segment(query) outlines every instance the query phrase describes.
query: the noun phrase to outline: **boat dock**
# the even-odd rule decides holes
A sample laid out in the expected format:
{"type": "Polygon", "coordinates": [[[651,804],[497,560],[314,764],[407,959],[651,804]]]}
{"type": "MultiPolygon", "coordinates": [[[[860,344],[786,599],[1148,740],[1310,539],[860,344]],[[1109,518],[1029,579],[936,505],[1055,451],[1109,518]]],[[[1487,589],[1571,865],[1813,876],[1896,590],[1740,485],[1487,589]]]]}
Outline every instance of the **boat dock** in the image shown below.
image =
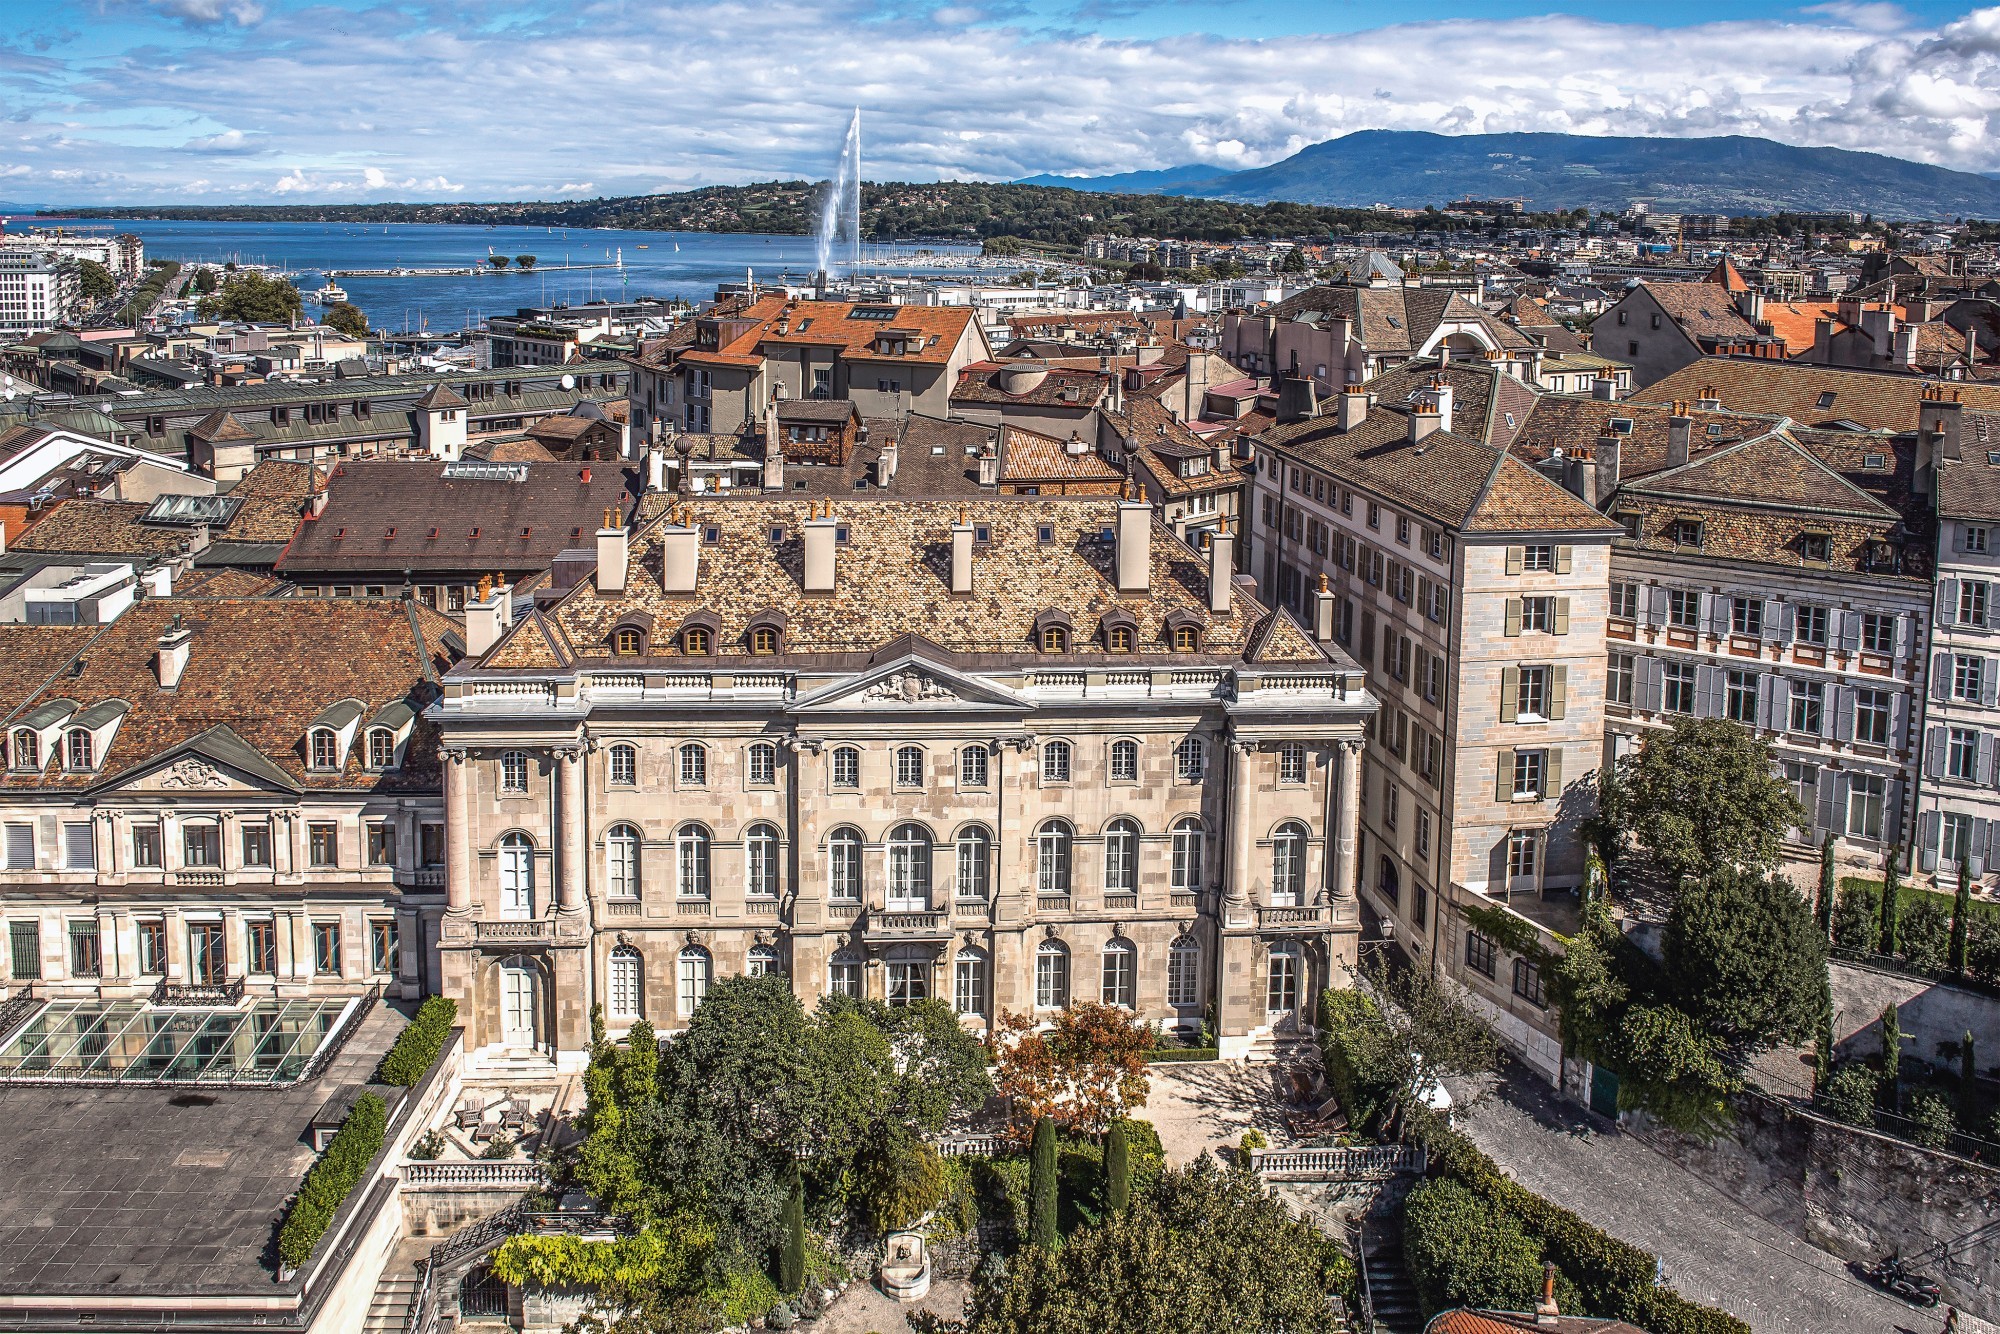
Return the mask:
{"type": "Polygon", "coordinates": [[[357,278],[421,278],[443,276],[470,276],[480,274],[510,275],[623,268],[622,262],[608,261],[595,263],[537,264],[529,268],[518,268],[511,263],[503,268],[485,264],[435,267],[400,267],[384,269],[335,269],[325,271],[328,279],[357,278]]]}

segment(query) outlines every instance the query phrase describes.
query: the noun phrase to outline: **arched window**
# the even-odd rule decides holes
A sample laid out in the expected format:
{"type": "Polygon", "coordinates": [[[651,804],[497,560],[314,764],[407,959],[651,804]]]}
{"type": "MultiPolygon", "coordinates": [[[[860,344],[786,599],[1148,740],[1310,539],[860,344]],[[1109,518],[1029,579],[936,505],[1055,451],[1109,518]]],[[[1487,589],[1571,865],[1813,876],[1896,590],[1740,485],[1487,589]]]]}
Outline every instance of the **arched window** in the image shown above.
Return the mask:
{"type": "Polygon", "coordinates": [[[1302,962],[1299,945],[1294,941],[1282,941],[1273,945],[1269,956],[1267,980],[1267,1012],[1273,1016],[1295,1012],[1298,1008],[1301,985],[1302,962]]]}
{"type": "Polygon", "coordinates": [[[763,898],[776,897],[779,891],[780,840],[778,829],[767,823],[758,823],[749,827],[745,834],[746,876],[746,895],[763,898]]]}
{"type": "Polygon", "coordinates": [[[1203,875],[1205,838],[1203,827],[1197,819],[1186,817],[1175,823],[1172,828],[1172,851],[1171,890],[1178,893],[1198,893],[1203,885],[1203,875]]]}
{"type": "Polygon", "coordinates": [[[1198,651],[1200,644],[1199,632],[1196,626],[1184,624],[1174,628],[1172,641],[1174,650],[1182,652],[1193,652],[1198,651]]]}
{"type": "Polygon", "coordinates": [[[832,785],[836,788],[851,789],[859,786],[859,750],[852,747],[838,747],[830,755],[830,776],[832,785]]]}
{"type": "Polygon", "coordinates": [[[1137,892],[1140,828],[1136,822],[1122,818],[1112,822],[1106,829],[1104,837],[1104,889],[1107,894],[1133,894],[1137,892]]]}
{"type": "Polygon", "coordinates": [[[828,967],[828,986],[829,994],[859,999],[861,995],[862,962],[859,956],[850,950],[842,949],[831,955],[828,967]]]}
{"type": "Polygon", "coordinates": [[[709,630],[704,627],[697,626],[688,628],[682,632],[682,646],[684,654],[692,656],[707,656],[711,651],[712,640],[709,630]]]}
{"type": "Polygon", "coordinates": [[[368,734],[368,764],[371,769],[385,770],[394,766],[396,748],[395,732],[387,728],[372,728],[368,734]]]}
{"type": "Polygon", "coordinates": [[[1199,1003],[1200,946],[1192,936],[1184,935],[1175,940],[1169,948],[1167,986],[1167,1004],[1176,1007],[1192,1007],[1199,1003]]]}
{"type": "Polygon", "coordinates": [[[750,646],[752,654],[765,655],[777,654],[779,645],[779,638],[777,630],[770,626],[757,626],[750,631],[750,646]]]}
{"type": "Polygon", "coordinates": [[[1050,819],[1040,827],[1036,835],[1038,882],[1038,893],[1052,895],[1067,895],[1071,892],[1072,830],[1064,821],[1050,819]]]}
{"type": "Polygon", "coordinates": [[[1068,629],[1058,625],[1048,625],[1041,631],[1040,642],[1042,651],[1048,653],[1065,653],[1068,648],[1068,629]]]}
{"type": "Polygon", "coordinates": [[[337,732],[329,728],[314,728],[310,734],[310,763],[312,768],[318,770],[330,770],[339,767],[339,744],[337,732]]]}
{"type": "Polygon", "coordinates": [[[24,771],[38,771],[41,767],[39,735],[31,729],[19,728],[13,732],[10,750],[11,768],[24,771]]]}
{"type": "Polygon", "coordinates": [[[677,894],[684,899],[707,899],[710,893],[711,839],[709,832],[700,825],[690,824],[681,827],[676,835],[677,879],[677,894]]]}
{"type": "Polygon", "coordinates": [[[1069,951],[1062,942],[1053,939],[1043,941],[1036,951],[1036,1007],[1042,1009],[1065,1009],[1069,1002],[1069,951]]]}
{"type": "Polygon", "coordinates": [[[1197,737],[1190,736],[1183,739],[1176,748],[1175,755],[1176,777],[1182,781],[1199,781],[1204,777],[1206,755],[1204,743],[1197,737]]]}
{"type": "Polygon", "coordinates": [[[621,786],[631,786],[636,784],[636,748],[625,743],[611,746],[608,753],[608,777],[611,784],[621,786]]]}
{"type": "Polygon", "coordinates": [[[954,961],[953,976],[953,998],[955,1012],[961,1015],[984,1015],[986,1011],[988,961],[986,953],[977,947],[967,946],[959,950],[954,961]]]}
{"type": "Polygon", "coordinates": [[[777,948],[771,945],[754,945],[748,951],[746,957],[746,974],[751,977],[760,977],[772,975],[781,975],[783,971],[780,954],[777,948]]]}
{"type": "Polygon", "coordinates": [[[1110,751],[1109,768],[1111,781],[1137,781],[1139,768],[1139,747],[1137,741],[1127,740],[1113,741],[1110,751]]]}
{"type": "Polygon", "coordinates": [[[933,958],[928,947],[904,945],[891,948],[887,957],[887,1000],[890,1005],[899,1006],[912,1004],[929,996],[933,958]]]}
{"type": "Polygon", "coordinates": [[[640,895],[640,859],[641,839],[638,829],[628,824],[620,824],[612,827],[607,833],[607,893],[609,897],[619,899],[637,899],[640,895]]]}
{"type": "Polygon", "coordinates": [[[1393,859],[1387,855],[1381,855],[1378,864],[1378,888],[1381,895],[1386,901],[1400,909],[1400,879],[1398,869],[1393,859]]]}
{"type": "Polygon", "coordinates": [[[929,832],[922,825],[908,823],[897,826],[891,833],[887,847],[887,907],[889,911],[923,911],[929,907],[932,844],[929,832]]]}
{"type": "Polygon", "coordinates": [[[613,652],[619,656],[638,656],[643,650],[643,635],[637,628],[627,626],[618,628],[613,634],[613,652]]]}
{"type": "Polygon", "coordinates": [[[684,786],[702,786],[706,784],[708,772],[706,747],[690,741],[679,748],[679,763],[680,783],[684,786]]]}
{"type": "Polygon", "coordinates": [[[1132,628],[1126,625],[1121,624],[1110,627],[1107,636],[1107,644],[1109,651],[1117,653],[1128,653],[1133,650],[1134,636],[1132,628]]]}
{"type": "Polygon", "coordinates": [[[900,788],[923,788],[925,781],[924,751],[918,746],[902,746],[895,751],[895,784],[900,788]]]}
{"type": "Polygon", "coordinates": [[[503,794],[518,795],[528,792],[528,757],[524,751],[510,750],[502,753],[500,757],[501,782],[500,789],[503,794]]]}
{"type": "Polygon", "coordinates": [[[533,917],[535,912],[534,897],[534,846],[528,835],[516,831],[501,839],[499,864],[500,880],[500,913],[508,917],[533,917]]]}
{"type": "Polygon", "coordinates": [[[1102,1003],[1129,1009],[1133,1007],[1135,995],[1136,951],[1131,941],[1115,938],[1105,943],[1101,958],[1101,981],[1100,996],[1102,1003]]]}
{"type": "Polygon", "coordinates": [[[863,839],[859,832],[851,828],[842,828],[831,831],[827,840],[829,875],[829,900],[842,902],[857,902],[861,899],[863,839]]]}
{"type": "Polygon", "coordinates": [[[991,838],[984,828],[970,827],[959,832],[956,842],[957,866],[955,896],[960,899],[984,901],[989,895],[991,884],[991,838]]]}
{"type": "Polygon", "coordinates": [[[94,768],[94,741],[90,731],[83,728],[70,729],[67,735],[68,767],[75,771],[86,771],[94,768]]]}
{"type": "Polygon", "coordinates": [[[1042,778],[1044,782],[1068,782],[1072,778],[1071,745],[1066,741],[1057,739],[1046,742],[1042,748],[1042,778]]]}
{"type": "Polygon", "coordinates": [[[1286,822],[1274,833],[1272,848],[1272,906],[1296,906],[1301,902],[1305,887],[1307,831],[1304,826],[1295,822],[1286,822]]]}
{"type": "Polygon", "coordinates": [[[767,786],[775,784],[777,749],[773,744],[759,742],[751,745],[747,753],[747,782],[753,786],[767,786]]]}
{"type": "Polygon", "coordinates": [[[712,961],[707,949],[691,945],[682,949],[678,956],[678,990],[679,1012],[682,1018],[691,1018],[707,994],[712,977],[712,961]]]}
{"type": "Polygon", "coordinates": [[[641,958],[638,951],[628,946],[619,946],[612,951],[609,963],[609,1011],[614,1019],[637,1020],[642,1014],[641,958]]]}

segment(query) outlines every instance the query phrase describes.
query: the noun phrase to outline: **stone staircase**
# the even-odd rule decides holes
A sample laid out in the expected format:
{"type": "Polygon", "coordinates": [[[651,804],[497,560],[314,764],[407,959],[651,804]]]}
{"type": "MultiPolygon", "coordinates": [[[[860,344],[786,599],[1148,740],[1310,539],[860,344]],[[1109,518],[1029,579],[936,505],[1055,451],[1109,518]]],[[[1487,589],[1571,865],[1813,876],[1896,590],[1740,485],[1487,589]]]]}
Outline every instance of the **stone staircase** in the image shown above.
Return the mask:
{"type": "Polygon", "coordinates": [[[1419,1334],[1425,1324],[1416,1294],[1408,1276],[1399,1238],[1394,1232],[1371,1226],[1367,1231],[1367,1267],[1368,1289],[1375,1319],[1375,1329],[1383,1334],[1419,1334]]]}
{"type": "Polygon", "coordinates": [[[512,1081],[522,1084],[556,1084],[562,1081],[556,1062],[545,1053],[533,1050],[488,1048],[477,1053],[465,1064],[466,1081],[487,1084],[512,1081]]]}
{"type": "Polygon", "coordinates": [[[429,1252],[429,1239],[406,1239],[395,1248],[384,1268],[362,1328],[362,1334],[402,1334],[408,1314],[418,1288],[415,1264],[429,1252]]]}

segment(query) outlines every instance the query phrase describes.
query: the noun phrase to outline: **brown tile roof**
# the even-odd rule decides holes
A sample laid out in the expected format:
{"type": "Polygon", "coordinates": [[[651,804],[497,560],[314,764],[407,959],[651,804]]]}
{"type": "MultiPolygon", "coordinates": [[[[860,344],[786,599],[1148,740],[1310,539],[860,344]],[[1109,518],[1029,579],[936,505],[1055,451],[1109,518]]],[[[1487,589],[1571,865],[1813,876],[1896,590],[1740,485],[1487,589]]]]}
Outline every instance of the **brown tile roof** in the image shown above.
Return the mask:
{"type": "Polygon", "coordinates": [[[1815,344],[1817,323],[1821,319],[1831,320],[1833,332],[1838,333],[1849,327],[1838,319],[1838,302],[1786,302],[1767,300],[1763,307],[1763,320],[1771,326],[1771,333],[1785,342],[1787,356],[1798,357],[1810,351],[1815,344]]]}
{"type": "Polygon", "coordinates": [[[1652,474],[1635,485],[1649,495],[1700,500],[1747,501],[1762,505],[1889,521],[1899,517],[1888,506],[1854,487],[1786,433],[1774,431],[1726,448],[1712,450],[1682,466],[1652,474]]]}
{"type": "Polygon", "coordinates": [[[227,494],[242,498],[243,504],[227,526],[211,538],[236,542],[283,542],[291,540],[310,498],[327,487],[327,469],[312,463],[268,459],[257,463],[227,494]]]}
{"type": "Polygon", "coordinates": [[[1937,512],[1942,517],[2000,520],[2000,465],[1992,461],[1994,454],[2000,452],[2000,415],[1966,412],[1962,417],[1959,456],[1937,458],[1937,512]]]}
{"type": "Polygon", "coordinates": [[[147,527],[137,521],[150,508],[148,503],[74,498],[56,507],[12,544],[15,550],[133,557],[137,558],[173,555],[187,548],[193,534],[185,528],[147,527]]]}
{"type": "Polygon", "coordinates": [[[1078,436],[1071,438],[1082,446],[1073,451],[1071,442],[1015,426],[1003,424],[999,476],[1004,482],[1073,481],[1115,482],[1123,479],[1124,474],[1104,460],[1097,451],[1092,440],[1078,436]]]}
{"type": "Polygon", "coordinates": [[[1113,549],[1098,534],[1117,525],[1116,501],[1003,498],[974,501],[852,500],[834,505],[833,514],[850,539],[838,548],[836,590],[827,596],[803,594],[803,524],[819,507],[808,500],[695,498],[690,506],[696,530],[714,529],[717,541],[702,541],[698,592],[671,596],[662,589],[659,520],[633,533],[625,592],[606,598],[586,579],[543,613],[531,632],[523,620],[484,665],[559,666],[569,660],[608,662],[611,630],[628,620],[650,618],[652,646],[665,662],[696,667],[703,660],[666,657],[679,627],[699,611],[715,616],[717,660],[749,663],[745,634],[752,619],[772,609],[783,613],[785,656],[874,654],[904,637],[920,637],[954,654],[1018,656],[1059,667],[1098,651],[1100,623],[1116,607],[1135,619],[1139,652],[1113,659],[1131,663],[1224,660],[1311,664],[1329,660],[1306,636],[1270,625],[1273,614],[1240,586],[1232,586],[1229,612],[1207,611],[1206,562],[1155,519],[1151,526],[1151,594],[1121,596],[1112,580],[1113,549]],[[973,596],[955,599],[949,592],[949,531],[964,513],[991,536],[975,557],[973,596]],[[1075,654],[1044,658],[1034,652],[1036,618],[1049,610],[1070,618],[1075,654]],[[1202,654],[1175,654],[1167,648],[1166,622],[1176,614],[1195,617],[1205,637],[1202,654]],[[516,651],[516,640],[539,634],[548,646],[516,651]]]}
{"type": "MultiPolygon", "coordinates": [[[[1600,437],[1616,434],[1620,442],[1619,465],[1621,478],[1635,479],[1667,467],[1668,420],[1673,414],[1672,404],[1600,400],[1588,395],[1548,394],[1540,397],[1512,445],[1512,452],[1532,464],[1548,460],[1558,448],[1567,456],[1594,447],[1600,437]],[[1612,431],[1612,421],[1630,422],[1630,431],[1612,431]]],[[[1691,457],[1765,432],[1779,424],[1776,417],[1689,410],[1691,457]],[[1720,434],[1709,435],[1709,427],[1720,427],[1720,434]]]]}
{"type": "MultiPolygon", "coordinates": [[[[1847,420],[1871,430],[1914,431],[1918,425],[1921,395],[1929,381],[1919,376],[1734,358],[1704,358],[1642,389],[1635,396],[1654,403],[1699,399],[1712,386],[1724,410],[1786,416],[1803,426],[1828,426],[1847,420]],[[1826,407],[1818,406],[1830,394],[1826,407]]],[[[1953,382],[1968,411],[2000,412],[2000,386],[1953,382]]]]}
{"type": "Polygon", "coordinates": [[[1559,1316],[1550,1323],[1539,1323],[1534,1314],[1494,1311],[1480,1311],[1461,1308],[1438,1313],[1424,1328],[1424,1334],[1649,1334],[1645,1329],[1623,1321],[1606,1318],[1559,1316]]]}
{"type": "Polygon", "coordinates": [[[0,720],[0,726],[57,697],[76,701],[80,711],[119,701],[131,706],[93,773],[70,773],[53,757],[41,775],[6,775],[0,786],[76,789],[93,786],[191,740],[225,728],[301,789],[434,790],[440,782],[434,728],[420,717],[414,725],[404,770],[386,776],[364,769],[365,747],[354,744],[340,773],[309,772],[302,749],[307,728],[326,709],[348,699],[360,701],[362,723],[399,701],[419,711],[430,700],[437,676],[450,665],[450,654],[413,604],[381,599],[203,598],[144,599],[109,626],[68,629],[68,657],[82,664],[50,684],[11,664],[55,656],[46,627],[0,626],[0,720]],[[187,666],[176,690],[160,689],[154,667],[159,637],[177,614],[193,633],[187,666]]]}
{"type": "Polygon", "coordinates": [[[1265,313],[1281,321],[1299,319],[1318,324],[1332,318],[1349,318],[1371,355],[1417,352],[1443,322],[1478,323],[1501,348],[1525,348],[1532,344],[1519,330],[1466,301],[1447,288],[1394,286],[1377,288],[1337,285],[1315,287],[1274,304],[1265,313]]]}
{"type": "Polygon", "coordinates": [[[460,408],[468,406],[467,400],[447,383],[441,382],[435,384],[416,400],[414,407],[419,410],[427,411],[437,409],[460,408]]]}
{"type": "Polygon", "coordinates": [[[1718,285],[1704,281],[1691,283],[1647,283],[1643,287],[1668,316],[1692,338],[1732,342],[1757,338],[1759,332],[1737,310],[1730,294],[1718,285]]]}
{"type": "Polygon", "coordinates": [[[218,408],[188,430],[188,436],[215,443],[221,443],[257,439],[257,435],[246,427],[227,409],[218,408]]]}
{"type": "Polygon", "coordinates": [[[890,319],[853,318],[855,309],[882,309],[881,303],[791,300],[780,294],[771,294],[727,315],[729,319],[748,322],[746,327],[715,350],[694,349],[680,352],[679,360],[696,365],[716,364],[753,367],[761,364],[766,347],[831,346],[846,358],[916,364],[944,364],[972,321],[972,310],[962,307],[897,306],[890,319]],[[922,336],[909,341],[922,344],[908,354],[884,356],[873,351],[877,336],[886,330],[908,330],[922,336]]]}
{"type": "Polygon", "coordinates": [[[174,582],[174,596],[185,598],[240,598],[268,596],[289,588],[284,580],[227,567],[194,567],[179,575],[174,582]]]}
{"type": "Polygon", "coordinates": [[[963,368],[950,396],[953,404],[1032,405],[1087,409],[1102,404],[1112,391],[1112,378],[1093,369],[1054,365],[1041,361],[980,361],[963,368]],[[1016,394],[1005,387],[1009,380],[1037,370],[1046,371],[1045,377],[1032,387],[1016,394]]]}
{"type": "Polygon", "coordinates": [[[547,447],[536,440],[522,437],[499,437],[484,440],[467,446],[462,457],[493,462],[551,463],[559,461],[547,447]]]}
{"type": "Polygon", "coordinates": [[[1233,457],[1229,468],[1215,469],[1211,444],[1197,436],[1156,400],[1141,396],[1127,396],[1123,413],[1104,412],[1104,419],[1132,451],[1134,462],[1169,496],[1183,497],[1240,487],[1251,476],[1247,465],[1237,466],[1233,457]],[[1192,477],[1179,476],[1178,460],[1193,454],[1210,460],[1208,469],[1192,477]]]}

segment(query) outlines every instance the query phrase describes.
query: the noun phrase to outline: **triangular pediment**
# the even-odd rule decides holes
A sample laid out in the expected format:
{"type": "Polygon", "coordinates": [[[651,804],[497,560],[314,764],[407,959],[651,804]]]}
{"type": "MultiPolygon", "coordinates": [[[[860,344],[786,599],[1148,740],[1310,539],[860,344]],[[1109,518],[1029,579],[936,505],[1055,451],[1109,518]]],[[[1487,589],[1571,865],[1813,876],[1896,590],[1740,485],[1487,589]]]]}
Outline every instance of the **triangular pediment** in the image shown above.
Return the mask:
{"type": "Polygon", "coordinates": [[[1024,712],[1031,706],[1014,691],[911,652],[799,697],[790,711],[796,713],[918,710],[922,711],[997,710],[1024,712]]]}
{"type": "Polygon", "coordinates": [[[148,757],[144,762],[113,774],[96,784],[93,790],[153,793],[261,793],[302,791],[301,784],[226,725],[218,725],[148,757]]]}

